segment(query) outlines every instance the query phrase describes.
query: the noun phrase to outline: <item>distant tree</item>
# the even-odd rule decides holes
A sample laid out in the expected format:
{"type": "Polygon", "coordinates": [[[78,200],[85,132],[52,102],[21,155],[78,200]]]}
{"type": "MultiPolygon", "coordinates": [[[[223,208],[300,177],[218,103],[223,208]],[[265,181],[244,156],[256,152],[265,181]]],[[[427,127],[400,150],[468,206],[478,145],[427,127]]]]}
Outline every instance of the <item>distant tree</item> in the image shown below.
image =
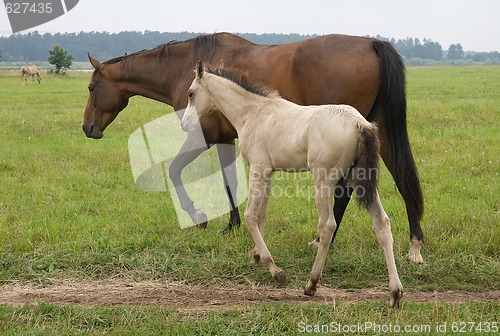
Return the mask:
{"type": "Polygon", "coordinates": [[[460,44],[452,44],[448,49],[447,58],[450,60],[463,60],[465,55],[462,47],[460,44]]]}
{"type": "Polygon", "coordinates": [[[49,55],[48,59],[49,63],[55,66],[55,73],[58,74],[63,73],[70,68],[72,64],[73,56],[66,50],[60,47],[59,45],[54,45],[53,49],[49,50],[49,55]]]}

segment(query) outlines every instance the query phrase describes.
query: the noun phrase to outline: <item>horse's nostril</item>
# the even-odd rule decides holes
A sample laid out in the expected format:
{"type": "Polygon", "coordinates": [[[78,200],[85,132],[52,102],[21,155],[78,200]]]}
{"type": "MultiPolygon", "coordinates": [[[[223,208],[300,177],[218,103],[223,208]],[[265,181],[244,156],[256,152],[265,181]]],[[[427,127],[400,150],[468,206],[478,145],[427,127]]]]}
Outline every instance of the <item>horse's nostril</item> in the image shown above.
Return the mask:
{"type": "Polygon", "coordinates": [[[87,137],[91,137],[94,127],[93,123],[92,125],[86,125],[82,123],[82,129],[84,133],[85,133],[87,137]]]}

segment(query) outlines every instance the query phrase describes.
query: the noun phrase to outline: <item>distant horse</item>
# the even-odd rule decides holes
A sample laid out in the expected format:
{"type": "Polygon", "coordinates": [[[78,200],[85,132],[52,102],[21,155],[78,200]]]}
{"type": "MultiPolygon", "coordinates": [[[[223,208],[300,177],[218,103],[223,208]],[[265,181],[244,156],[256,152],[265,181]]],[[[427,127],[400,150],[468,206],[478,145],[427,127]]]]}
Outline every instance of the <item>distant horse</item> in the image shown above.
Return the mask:
{"type": "MultiPolygon", "coordinates": [[[[353,106],[369,121],[377,121],[378,135],[381,141],[380,154],[393,177],[405,202],[410,228],[409,260],[419,263],[423,261],[420,250],[424,238],[420,225],[423,210],[423,198],[407,132],[406,119],[405,68],[401,58],[389,43],[369,38],[340,35],[327,35],[284,45],[258,45],[230,33],[219,33],[211,35],[203,35],[187,41],[164,44],[150,50],[146,50],[112,59],[103,64],[89,55],[89,59],[95,70],[88,87],[90,92],[82,123],[83,130],[89,138],[101,139],[105,129],[127,105],[130,97],[140,95],[172,105],[181,118],[187,103],[185,93],[194,77],[192,70],[198,58],[202,58],[208,66],[222,66],[243,76],[247,82],[278,91],[282,97],[301,105],[346,104],[353,106]]],[[[206,224],[206,215],[194,206],[182,183],[181,170],[207,149],[197,136],[188,136],[180,151],[169,167],[169,177],[174,183],[181,206],[191,217],[195,223],[206,224]]],[[[214,112],[202,120],[201,125],[207,144],[233,144],[238,133],[221,112],[214,112]]],[[[227,146],[218,147],[224,181],[227,190],[231,209],[228,229],[241,223],[238,208],[232,206],[236,192],[236,170],[231,168],[236,152],[227,146]]],[[[338,186],[343,192],[335,192],[334,215],[338,226],[350,199],[351,188],[345,179],[341,179],[338,186]]]]}
{"type": "Polygon", "coordinates": [[[30,76],[32,77],[32,82],[34,82],[34,77],[36,74],[38,83],[41,84],[42,76],[41,76],[39,71],[35,65],[28,65],[30,66],[25,66],[21,67],[20,72],[21,75],[20,78],[22,84],[27,83],[27,77],[30,76]],[[23,81],[24,78],[24,83],[23,81]]]}
{"type": "Polygon", "coordinates": [[[329,247],[336,225],[331,205],[335,187],[343,176],[347,176],[361,205],[366,207],[372,220],[372,227],[384,251],[389,275],[390,307],[394,307],[402,297],[403,289],[397,271],[393,253],[393,241],[389,219],[380,202],[377,189],[378,153],[378,139],[375,127],[371,124],[353,107],[345,105],[300,106],[283,99],[276,94],[252,87],[230,72],[209,70],[206,74],[202,60],[196,65],[196,76],[188,91],[188,104],[182,119],[182,128],[186,131],[192,130],[197,122],[215,109],[223,113],[238,132],[241,154],[250,166],[249,194],[245,214],[245,221],[254,241],[253,260],[264,264],[279,283],[284,284],[285,278],[282,270],[276,266],[263,238],[273,172],[277,170],[295,172],[310,170],[314,181],[316,205],[319,215],[318,229],[320,240],[316,258],[304,293],[311,296],[315,294],[329,247]]]}

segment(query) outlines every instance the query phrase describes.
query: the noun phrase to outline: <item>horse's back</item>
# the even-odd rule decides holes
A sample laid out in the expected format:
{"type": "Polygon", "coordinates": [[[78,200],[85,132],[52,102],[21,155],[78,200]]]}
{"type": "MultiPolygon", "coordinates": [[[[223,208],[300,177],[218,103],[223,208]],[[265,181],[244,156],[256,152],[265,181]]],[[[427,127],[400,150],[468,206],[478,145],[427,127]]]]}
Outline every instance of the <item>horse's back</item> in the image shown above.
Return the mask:
{"type": "Polygon", "coordinates": [[[252,43],[239,37],[226,34],[222,35],[221,47],[212,60],[215,66],[221,64],[229,70],[240,74],[250,83],[278,91],[283,98],[301,105],[347,104],[354,106],[366,117],[369,113],[375,101],[378,92],[380,73],[379,59],[372,46],[373,40],[369,38],[341,35],[328,35],[282,45],[261,45],[252,43]]]}
{"type": "Polygon", "coordinates": [[[304,41],[295,47],[290,66],[290,72],[293,76],[292,80],[295,85],[295,98],[301,105],[345,104],[353,106],[365,116],[369,113],[375,101],[379,87],[380,69],[379,61],[372,45],[374,39],[342,35],[328,35],[304,41]]]}

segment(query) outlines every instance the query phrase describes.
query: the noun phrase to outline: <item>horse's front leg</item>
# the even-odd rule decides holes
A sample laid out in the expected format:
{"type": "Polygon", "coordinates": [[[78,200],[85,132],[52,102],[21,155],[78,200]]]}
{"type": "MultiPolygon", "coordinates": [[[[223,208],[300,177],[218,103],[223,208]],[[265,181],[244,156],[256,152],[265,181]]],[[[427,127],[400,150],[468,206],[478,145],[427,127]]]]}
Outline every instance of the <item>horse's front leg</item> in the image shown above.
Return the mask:
{"type": "Polygon", "coordinates": [[[318,227],[319,241],[317,255],[310,274],[310,278],[305,288],[304,293],[306,295],[313,296],[317,289],[317,285],[322,274],[322,272],[332,237],[337,225],[336,224],[331,205],[333,192],[333,186],[338,182],[330,178],[336,174],[330,174],[328,169],[312,169],[312,174],[315,186],[315,195],[316,205],[319,217],[318,227]]]}
{"type": "Polygon", "coordinates": [[[253,253],[253,260],[262,262],[269,270],[274,278],[280,285],[284,285],[285,281],[285,276],[282,270],[277,267],[266,245],[262,234],[265,221],[267,217],[267,207],[271,186],[273,173],[271,168],[266,167],[256,164],[250,166],[249,193],[245,215],[246,225],[253,239],[255,246],[253,253]]]}
{"type": "Polygon", "coordinates": [[[393,249],[393,239],[390,224],[390,220],[385,212],[379,199],[378,192],[372,204],[368,206],[368,211],[372,220],[372,228],[379,242],[383,249],[387,266],[389,278],[390,302],[389,306],[391,307],[398,306],[403,294],[403,288],[397,272],[393,249]]]}
{"type": "Polygon", "coordinates": [[[233,138],[232,144],[217,144],[217,148],[224,182],[225,190],[228,197],[230,209],[230,219],[228,225],[224,230],[226,233],[231,231],[235,227],[239,227],[241,223],[241,220],[238,208],[237,197],[237,189],[238,185],[236,163],[236,151],[233,138]]]}
{"type": "Polygon", "coordinates": [[[182,146],[179,152],[169,166],[169,177],[173,183],[182,208],[185,211],[189,214],[193,222],[202,228],[206,228],[208,219],[207,215],[201,210],[199,210],[194,207],[194,203],[187,193],[182,181],[181,176],[182,170],[208,148],[204,138],[195,132],[191,132],[182,146]]]}

